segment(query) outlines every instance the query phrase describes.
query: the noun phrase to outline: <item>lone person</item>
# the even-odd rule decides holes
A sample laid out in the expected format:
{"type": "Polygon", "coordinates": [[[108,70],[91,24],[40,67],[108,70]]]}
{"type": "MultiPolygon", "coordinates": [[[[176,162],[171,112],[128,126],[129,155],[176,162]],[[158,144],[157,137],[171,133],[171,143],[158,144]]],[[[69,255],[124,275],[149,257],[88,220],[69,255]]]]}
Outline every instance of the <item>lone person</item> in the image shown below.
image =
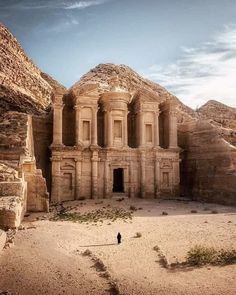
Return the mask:
{"type": "Polygon", "coordinates": [[[117,241],[119,245],[121,242],[121,235],[118,231],[117,237],[117,241]]]}

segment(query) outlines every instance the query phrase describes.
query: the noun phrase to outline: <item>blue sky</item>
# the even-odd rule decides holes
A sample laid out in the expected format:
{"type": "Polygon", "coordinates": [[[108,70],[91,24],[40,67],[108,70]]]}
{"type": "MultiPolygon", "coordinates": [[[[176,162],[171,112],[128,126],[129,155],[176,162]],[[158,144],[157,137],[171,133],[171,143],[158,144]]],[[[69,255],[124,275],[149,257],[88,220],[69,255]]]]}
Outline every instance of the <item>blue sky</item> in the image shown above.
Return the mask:
{"type": "Polygon", "coordinates": [[[215,99],[232,106],[236,106],[236,85],[235,81],[236,73],[236,0],[230,0],[136,0],[86,0],[82,1],[68,0],[0,0],[0,20],[10,29],[20,42],[26,52],[41,69],[51,75],[65,86],[69,87],[73,84],[84,74],[99,63],[107,63],[126,64],[142,75],[164,86],[188,105],[194,108],[201,105],[210,99],[215,99]]]}

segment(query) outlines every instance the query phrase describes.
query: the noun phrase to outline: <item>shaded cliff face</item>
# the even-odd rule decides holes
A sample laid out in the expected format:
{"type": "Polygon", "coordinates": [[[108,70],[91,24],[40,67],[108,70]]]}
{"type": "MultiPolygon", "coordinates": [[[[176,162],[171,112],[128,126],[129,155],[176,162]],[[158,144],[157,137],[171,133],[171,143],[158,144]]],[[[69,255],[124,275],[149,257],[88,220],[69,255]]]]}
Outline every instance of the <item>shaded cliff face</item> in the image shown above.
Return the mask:
{"type": "Polygon", "coordinates": [[[201,201],[220,203],[230,205],[236,205],[236,198],[235,194],[236,190],[236,148],[227,141],[226,141],[222,135],[221,127],[216,126],[209,122],[209,120],[197,120],[199,121],[183,124],[181,124],[178,129],[178,135],[179,145],[183,148],[181,166],[181,190],[184,195],[191,197],[196,200],[201,201]]]}
{"type": "Polygon", "coordinates": [[[51,106],[53,93],[63,95],[67,89],[47,74],[43,73],[28,57],[14,36],[8,30],[4,25],[0,24],[0,160],[7,160],[11,161],[16,160],[22,155],[26,155],[28,152],[26,146],[26,142],[31,137],[28,133],[29,128],[27,113],[32,115],[32,122],[34,150],[34,154],[36,161],[37,168],[41,169],[44,177],[46,177],[50,186],[50,151],[49,147],[52,141],[52,117],[51,106]]]}
{"type": "Polygon", "coordinates": [[[181,166],[181,189],[183,194],[190,196],[196,200],[234,205],[236,204],[236,199],[235,195],[236,189],[236,109],[227,106],[216,101],[209,101],[197,111],[199,119],[194,122],[183,123],[178,126],[178,138],[179,144],[183,149],[181,166]]]}
{"type": "Polygon", "coordinates": [[[41,72],[27,56],[14,36],[9,32],[5,26],[0,23],[0,113],[9,110],[24,112],[32,114],[38,114],[42,113],[50,106],[53,87],[41,77],[41,72]]]}

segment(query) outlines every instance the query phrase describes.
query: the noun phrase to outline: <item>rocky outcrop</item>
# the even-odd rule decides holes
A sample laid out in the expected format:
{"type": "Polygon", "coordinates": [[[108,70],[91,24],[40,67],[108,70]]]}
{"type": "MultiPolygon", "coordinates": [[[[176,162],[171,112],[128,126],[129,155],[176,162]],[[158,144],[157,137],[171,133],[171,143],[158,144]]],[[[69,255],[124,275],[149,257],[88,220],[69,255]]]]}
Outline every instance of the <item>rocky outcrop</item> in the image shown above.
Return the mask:
{"type": "Polygon", "coordinates": [[[26,209],[27,195],[27,185],[23,178],[18,177],[18,171],[4,163],[0,163],[0,228],[5,229],[13,228],[17,228],[20,224],[23,218],[26,209]]]}
{"type": "MultiPolygon", "coordinates": [[[[0,226],[4,228],[9,228],[18,227],[26,210],[37,211],[48,211],[49,201],[49,195],[47,191],[46,182],[41,170],[37,169],[36,165],[34,148],[33,127],[34,116],[46,118],[45,122],[52,119],[50,112],[51,104],[51,100],[54,94],[65,92],[65,88],[54,80],[49,76],[41,72],[39,68],[29,59],[13,35],[0,23],[0,127],[0,160],[4,166],[0,170],[0,226]],[[13,181],[12,177],[15,177],[14,170],[18,177],[13,181]]],[[[35,132],[38,140],[40,135],[36,130],[35,132]]],[[[39,153],[43,151],[36,149],[39,153]]],[[[47,155],[49,162],[49,155],[47,155]]]]}
{"type": "Polygon", "coordinates": [[[14,150],[18,149],[21,152],[27,152],[26,148],[27,138],[27,126],[28,118],[26,114],[22,113],[14,112],[10,111],[5,113],[0,116],[0,149],[7,150],[14,150]]]}
{"type": "Polygon", "coordinates": [[[226,141],[222,135],[221,127],[215,125],[206,120],[201,119],[196,121],[180,124],[178,128],[178,135],[179,145],[183,148],[181,168],[181,190],[183,195],[191,197],[195,200],[202,201],[220,203],[230,205],[236,205],[236,199],[235,195],[236,189],[236,147],[226,141]]]}
{"type": "Polygon", "coordinates": [[[223,128],[227,128],[231,129],[236,130],[236,108],[229,107],[222,103],[218,102],[214,100],[210,100],[205,104],[197,110],[197,112],[201,118],[206,119],[211,119],[213,124],[216,124],[223,127],[223,128]]]}
{"type": "Polygon", "coordinates": [[[23,113],[13,112],[7,112],[2,115],[1,125],[0,158],[3,166],[0,170],[1,175],[0,192],[0,226],[4,228],[14,228],[19,226],[22,218],[26,209],[34,211],[48,211],[49,196],[47,192],[46,183],[40,171],[36,167],[34,152],[33,138],[32,121],[32,116],[23,113]]]}
{"type": "Polygon", "coordinates": [[[32,113],[38,114],[42,113],[50,106],[52,94],[52,87],[41,76],[41,72],[27,56],[15,38],[4,25],[0,23],[0,76],[0,113],[9,110],[19,111],[34,114],[32,113]]]}
{"type": "Polygon", "coordinates": [[[6,237],[6,232],[0,229],[0,253],[1,251],[4,247],[6,243],[7,235],[6,237]]]}
{"type": "Polygon", "coordinates": [[[64,86],[54,79],[49,75],[45,73],[41,72],[41,76],[52,88],[53,89],[53,93],[57,95],[58,94],[62,94],[66,93],[67,89],[64,86]]]}
{"type": "Polygon", "coordinates": [[[215,126],[219,127],[220,129],[221,136],[232,145],[236,146],[236,109],[225,105],[219,102],[212,100],[210,100],[197,111],[198,114],[201,119],[207,119],[215,126]]]}

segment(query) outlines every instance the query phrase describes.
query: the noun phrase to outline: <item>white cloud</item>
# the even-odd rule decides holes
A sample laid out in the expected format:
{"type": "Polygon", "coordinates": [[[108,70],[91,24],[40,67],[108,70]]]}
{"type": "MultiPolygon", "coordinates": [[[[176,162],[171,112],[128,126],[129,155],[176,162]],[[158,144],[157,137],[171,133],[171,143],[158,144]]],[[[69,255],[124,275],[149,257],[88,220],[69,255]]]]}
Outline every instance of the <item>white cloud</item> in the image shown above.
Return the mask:
{"type": "Polygon", "coordinates": [[[76,2],[70,5],[63,7],[66,9],[70,9],[68,10],[75,9],[83,9],[93,6],[95,6],[103,4],[108,1],[106,0],[99,0],[95,1],[82,1],[76,2]]]}
{"type": "Polygon", "coordinates": [[[198,48],[182,48],[183,52],[181,58],[176,63],[161,67],[154,65],[150,67],[143,73],[146,77],[164,86],[170,91],[177,96],[186,104],[194,108],[203,104],[210,99],[215,99],[231,106],[236,107],[236,26],[225,26],[224,30],[216,35],[211,41],[203,44],[198,48]]]}
{"type": "Polygon", "coordinates": [[[34,10],[55,9],[64,9],[68,10],[79,9],[84,9],[93,6],[101,5],[112,0],[97,0],[79,1],[69,0],[71,1],[56,0],[58,1],[52,0],[43,0],[39,3],[35,1],[35,2],[31,0],[23,0],[19,2],[15,0],[8,2],[4,3],[0,3],[0,9],[6,9],[27,10],[34,10]]]}

